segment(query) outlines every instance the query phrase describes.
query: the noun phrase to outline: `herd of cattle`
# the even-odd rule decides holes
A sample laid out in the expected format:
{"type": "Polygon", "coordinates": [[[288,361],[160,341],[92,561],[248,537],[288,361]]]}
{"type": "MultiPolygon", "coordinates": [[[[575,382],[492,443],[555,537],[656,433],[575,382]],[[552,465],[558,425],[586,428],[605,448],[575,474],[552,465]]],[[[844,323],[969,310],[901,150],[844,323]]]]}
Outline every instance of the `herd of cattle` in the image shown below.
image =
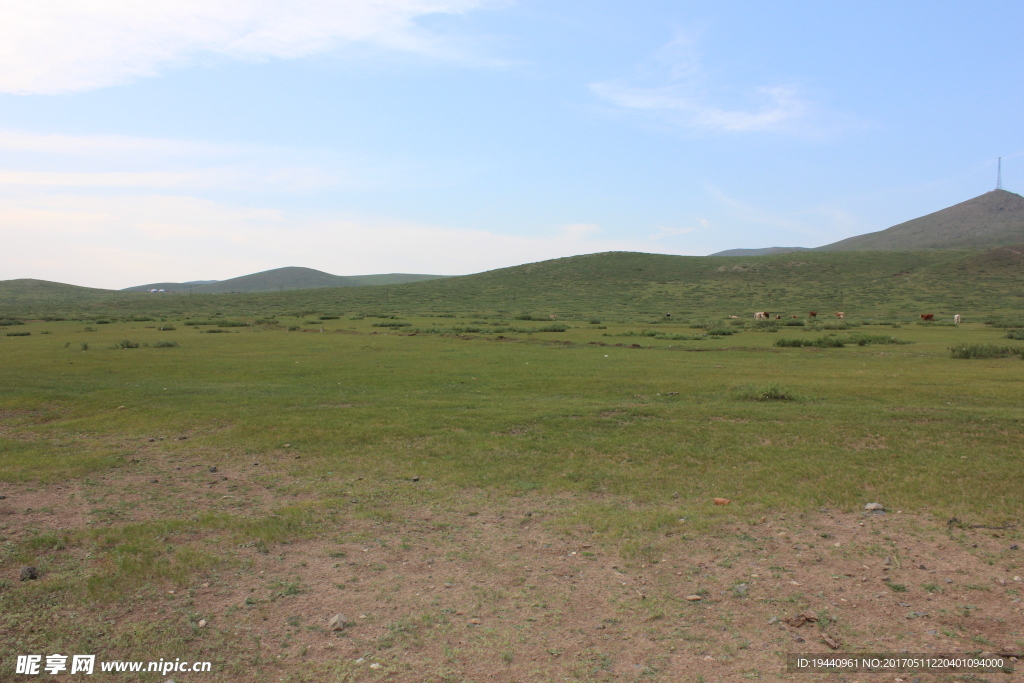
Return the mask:
{"type": "MultiPolygon", "coordinates": [[[[754,313],[754,319],[759,320],[770,320],[773,316],[768,312],[763,311],[754,313]]],[[[934,321],[935,315],[930,313],[928,314],[920,314],[921,321],[934,321]]],[[[960,324],[962,320],[960,313],[953,316],[953,324],[960,324]]],[[[836,312],[835,314],[838,319],[845,319],[845,312],[836,312]]],[[[817,318],[817,311],[808,311],[808,317],[813,318],[817,318]]],[[[781,320],[784,316],[775,314],[774,319],[781,320]]],[[[792,318],[795,319],[799,316],[793,315],[792,318]]],[[[736,318],[739,316],[730,316],[730,318],[736,318]]]]}

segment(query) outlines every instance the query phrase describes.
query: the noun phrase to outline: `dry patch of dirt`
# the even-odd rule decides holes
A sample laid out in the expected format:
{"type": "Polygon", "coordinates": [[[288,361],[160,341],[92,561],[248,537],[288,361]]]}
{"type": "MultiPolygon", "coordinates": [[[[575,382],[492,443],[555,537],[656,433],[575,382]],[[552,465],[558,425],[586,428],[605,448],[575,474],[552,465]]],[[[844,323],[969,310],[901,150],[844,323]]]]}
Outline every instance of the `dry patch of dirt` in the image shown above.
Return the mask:
{"type": "MultiPolygon", "coordinates": [[[[563,523],[579,505],[598,501],[583,496],[488,498],[462,493],[426,507],[395,506],[385,518],[342,510],[337,524],[316,538],[245,547],[221,548],[233,561],[195,576],[190,586],[156,585],[148,602],[126,609],[113,605],[104,609],[111,630],[153,619],[180,619],[182,630],[194,630],[196,660],[216,642],[235,642],[233,655],[255,663],[215,680],[486,681],[724,681],[785,679],[785,653],[846,651],[931,653],[1024,651],[1024,541],[1019,529],[973,529],[920,515],[819,510],[724,522],[708,530],[693,530],[696,520],[683,520],[656,534],[612,539],[563,523]],[[328,619],[345,614],[345,630],[329,631],[328,619]]],[[[216,510],[252,516],[295,501],[262,484],[260,465],[238,461],[218,466],[218,470],[154,449],[129,470],[89,481],[42,487],[0,486],[0,533],[13,541],[40,530],[93,528],[216,510]]],[[[1,566],[10,590],[18,590],[17,567],[1,566]]],[[[802,680],[837,680],[822,674],[800,674],[802,680]]],[[[174,675],[179,683],[212,678],[174,675]]]]}

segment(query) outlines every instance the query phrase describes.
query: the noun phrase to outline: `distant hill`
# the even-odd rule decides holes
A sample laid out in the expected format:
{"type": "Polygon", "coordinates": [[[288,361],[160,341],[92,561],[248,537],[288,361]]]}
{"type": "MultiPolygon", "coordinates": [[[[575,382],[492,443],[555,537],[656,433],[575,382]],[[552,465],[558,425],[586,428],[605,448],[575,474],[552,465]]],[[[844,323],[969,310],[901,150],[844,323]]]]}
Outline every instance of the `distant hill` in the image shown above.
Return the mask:
{"type": "Polygon", "coordinates": [[[769,311],[787,316],[805,315],[807,310],[843,311],[852,316],[902,316],[916,319],[918,313],[985,315],[995,313],[1019,316],[1024,285],[1024,247],[1005,246],[989,250],[859,251],[811,251],[750,257],[698,257],[622,252],[613,252],[561,258],[475,274],[384,286],[338,286],[230,294],[158,295],[136,292],[99,290],[26,280],[0,282],[0,317],[40,318],[45,317],[128,319],[136,317],[172,318],[219,315],[244,319],[320,315],[357,316],[436,314],[484,317],[497,314],[506,319],[527,314],[545,320],[554,313],[562,320],[661,320],[670,312],[673,319],[704,321],[726,314],[747,317],[754,311],[769,311]]]}
{"type": "Polygon", "coordinates": [[[849,238],[817,248],[821,251],[904,251],[934,249],[987,249],[1007,245],[1024,243],[1024,197],[1004,190],[993,190],[982,195],[931,214],[902,223],[884,230],[849,238]]]}
{"type": "MultiPolygon", "coordinates": [[[[1024,197],[1004,190],[995,190],[939,211],[878,231],[849,238],[812,249],[816,251],[916,251],[938,249],[987,249],[1024,243],[1024,197]]],[[[710,256],[760,256],[812,250],[800,247],[771,247],[762,249],[733,249],[715,253],[710,256]]]]}
{"type": "Polygon", "coordinates": [[[723,257],[741,257],[758,256],[780,254],[802,251],[809,251],[811,248],[797,247],[768,247],[770,248],[752,249],[732,249],[711,254],[708,256],[723,257]]]}
{"type": "Polygon", "coordinates": [[[148,292],[153,289],[162,289],[168,292],[190,292],[194,294],[207,293],[227,293],[260,292],[323,288],[398,284],[447,277],[436,275],[394,273],[357,276],[338,276],[314,269],[299,267],[284,267],[220,281],[197,281],[180,283],[166,282],[146,284],[127,288],[120,291],[141,292],[148,292]]]}

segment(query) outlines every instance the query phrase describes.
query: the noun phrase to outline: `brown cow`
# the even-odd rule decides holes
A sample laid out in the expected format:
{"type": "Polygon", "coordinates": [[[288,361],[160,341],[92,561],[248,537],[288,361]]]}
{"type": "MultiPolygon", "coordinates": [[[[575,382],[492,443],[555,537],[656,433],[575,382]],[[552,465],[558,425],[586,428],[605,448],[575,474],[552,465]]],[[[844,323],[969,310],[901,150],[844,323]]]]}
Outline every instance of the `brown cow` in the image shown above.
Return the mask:
{"type": "Polygon", "coordinates": [[[817,314],[817,311],[810,311],[808,315],[812,318],[816,318],[817,314]]]}
{"type": "Polygon", "coordinates": [[[777,320],[781,320],[782,318],[782,316],[780,315],[776,315],[775,318],[777,320]]]}
{"type": "Polygon", "coordinates": [[[838,319],[844,319],[844,312],[836,312],[836,315],[838,319]]]}
{"type": "Polygon", "coordinates": [[[933,321],[934,319],[934,314],[920,314],[920,317],[922,321],[933,321]]]}

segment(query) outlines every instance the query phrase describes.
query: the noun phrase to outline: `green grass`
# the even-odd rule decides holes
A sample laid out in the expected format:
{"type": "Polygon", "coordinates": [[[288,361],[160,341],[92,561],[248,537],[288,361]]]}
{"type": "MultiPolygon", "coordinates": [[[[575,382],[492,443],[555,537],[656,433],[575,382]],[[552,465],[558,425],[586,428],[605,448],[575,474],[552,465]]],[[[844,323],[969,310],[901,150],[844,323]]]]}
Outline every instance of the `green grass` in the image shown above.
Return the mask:
{"type": "Polygon", "coordinates": [[[1024,357],[1024,347],[993,344],[971,344],[961,343],[949,349],[952,358],[961,359],[983,359],[1006,358],[1017,356],[1024,357]]]}
{"type": "MultiPolygon", "coordinates": [[[[372,327],[374,320],[344,321],[339,331],[288,332],[290,320],[281,315],[279,325],[243,328],[236,334],[207,335],[191,328],[170,334],[154,323],[114,323],[88,334],[74,321],[26,324],[28,331],[51,330],[51,335],[8,339],[0,357],[1,408],[7,430],[0,437],[0,481],[55,480],[123,466],[141,440],[190,433],[188,443],[165,442],[168,451],[196,448],[243,457],[271,457],[283,442],[302,448],[303,460],[289,463],[289,471],[328,482],[354,476],[392,477],[418,474],[454,487],[483,487],[503,491],[600,492],[659,502],[678,491],[684,503],[721,495],[754,507],[856,507],[877,497],[904,508],[987,514],[1020,509],[1024,475],[1015,463],[1022,420],[1014,357],[967,365],[949,357],[950,335],[990,344],[999,333],[980,326],[905,329],[904,336],[915,344],[824,349],[774,348],[772,335],[747,329],[724,339],[646,340],[647,348],[616,347],[590,325],[572,326],[555,339],[535,334],[502,341],[494,334],[409,336],[372,327]],[[128,351],[109,348],[125,338],[141,345],[128,351]],[[176,341],[177,349],[156,348],[159,341],[176,341]]],[[[679,324],[658,324],[668,335],[687,329],[679,324]]],[[[431,318],[410,318],[418,330],[432,326],[431,318]]],[[[626,334],[632,326],[612,325],[607,333],[626,334]]]]}

